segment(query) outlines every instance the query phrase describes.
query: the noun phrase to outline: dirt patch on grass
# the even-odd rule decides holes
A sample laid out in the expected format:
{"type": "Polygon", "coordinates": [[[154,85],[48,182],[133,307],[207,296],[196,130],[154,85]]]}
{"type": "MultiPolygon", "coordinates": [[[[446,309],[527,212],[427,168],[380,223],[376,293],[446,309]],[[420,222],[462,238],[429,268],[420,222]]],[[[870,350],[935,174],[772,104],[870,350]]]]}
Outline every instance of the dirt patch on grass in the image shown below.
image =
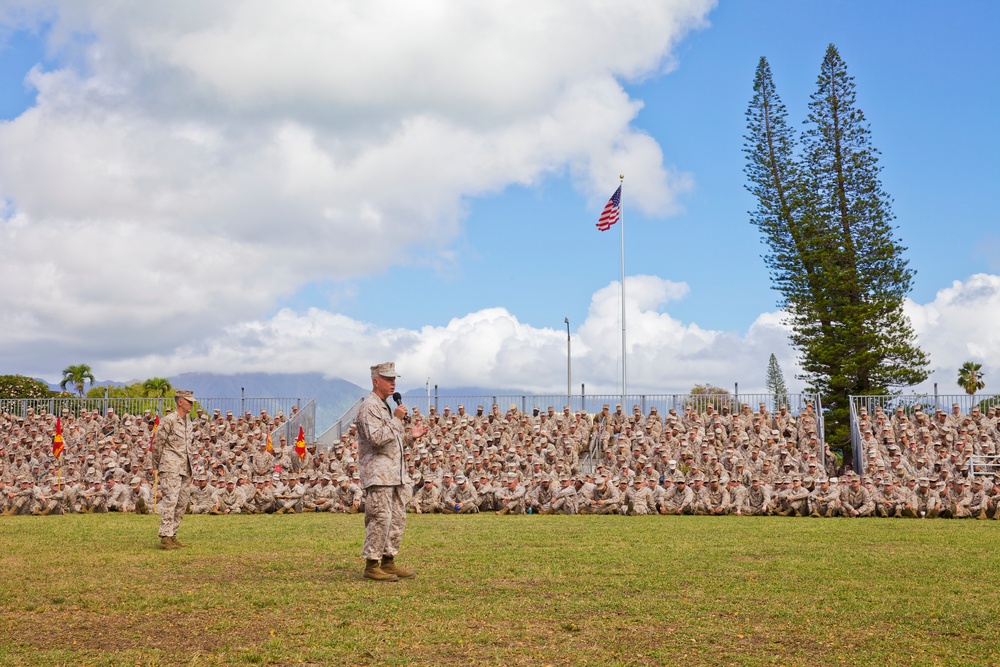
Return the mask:
{"type": "Polygon", "coordinates": [[[257,623],[254,619],[242,618],[238,624],[229,623],[225,615],[201,612],[138,612],[127,615],[119,614],[103,614],[79,609],[54,612],[22,614],[8,623],[6,630],[18,645],[29,648],[49,649],[57,647],[72,651],[91,651],[109,653],[154,649],[169,654],[183,654],[214,653],[227,646],[245,647],[259,644],[267,638],[268,630],[265,623],[257,623]]]}

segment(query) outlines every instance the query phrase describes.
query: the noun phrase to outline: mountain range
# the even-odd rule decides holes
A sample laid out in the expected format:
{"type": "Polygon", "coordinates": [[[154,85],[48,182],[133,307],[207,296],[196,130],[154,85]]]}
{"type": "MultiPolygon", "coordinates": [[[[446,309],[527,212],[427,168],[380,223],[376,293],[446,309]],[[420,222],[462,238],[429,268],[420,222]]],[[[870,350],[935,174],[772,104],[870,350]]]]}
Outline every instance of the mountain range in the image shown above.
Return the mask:
{"type": "MultiPolygon", "coordinates": [[[[301,398],[304,402],[316,398],[316,432],[321,433],[334,423],[360,398],[366,395],[369,390],[340,378],[327,378],[319,373],[280,374],[258,373],[220,374],[192,372],[167,378],[173,387],[193,390],[196,396],[220,398],[301,398]]],[[[93,386],[126,386],[143,380],[133,380],[126,382],[104,381],[95,382],[93,386]]],[[[60,391],[59,384],[50,385],[53,391],[60,391]]]]}
{"type": "MultiPolygon", "coordinates": [[[[340,378],[328,378],[319,373],[276,374],[264,373],[214,374],[210,373],[190,372],[167,378],[173,387],[193,390],[196,396],[216,398],[301,398],[304,402],[315,397],[316,403],[316,433],[321,433],[334,423],[360,398],[364,397],[370,390],[340,378]]],[[[531,394],[520,390],[499,390],[495,388],[471,387],[450,387],[446,390],[438,388],[437,393],[442,396],[499,396],[531,394]]],[[[107,381],[95,382],[93,386],[126,386],[143,380],[134,379],[127,382],[107,381]]],[[[405,392],[405,396],[426,396],[426,388],[416,388],[405,392]]],[[[50,385],[52,391],[60,391],[58,384],[50,385]]]]}

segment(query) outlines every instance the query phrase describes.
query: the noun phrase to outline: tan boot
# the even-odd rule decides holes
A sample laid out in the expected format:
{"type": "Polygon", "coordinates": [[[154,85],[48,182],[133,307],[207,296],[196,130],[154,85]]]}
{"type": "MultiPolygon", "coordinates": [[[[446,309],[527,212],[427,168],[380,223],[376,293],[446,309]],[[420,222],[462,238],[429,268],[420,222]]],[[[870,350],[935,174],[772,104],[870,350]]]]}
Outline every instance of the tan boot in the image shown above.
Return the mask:
{"type": "Polygon", "coordinates": [[[506,515],[510,513],[510,510],[505,507],[495,513],[498,515],[506,515]]]}
{"type": "Polygon", "coordinates": [[[377,581],[398,581],[399,579],[396,575],[385,571],[380,568],[380,561],[376,559],[366,559],[366,566],[363,572],[363,577],[377,581]]]}
{"type": "Polygon", "coordinates": [[[159,547],[160,549],[169,550],[179,549],[181,547],[175,543],[170,537],[164,536],[161,539],[159,547]]]}
{"type": "Polygon", "coordinates": [[[383,556],[381,561],[380,568],[383,572],[394,575],[401,579],[414,577],[415,573],[395,565],[393,556],[383,556]]]}
{"type": "Polygon", "coordinates": [[[188,545],[181,542],[177,539],[176,535],[169,538],[178,548],[186,548],[188,545]]]}

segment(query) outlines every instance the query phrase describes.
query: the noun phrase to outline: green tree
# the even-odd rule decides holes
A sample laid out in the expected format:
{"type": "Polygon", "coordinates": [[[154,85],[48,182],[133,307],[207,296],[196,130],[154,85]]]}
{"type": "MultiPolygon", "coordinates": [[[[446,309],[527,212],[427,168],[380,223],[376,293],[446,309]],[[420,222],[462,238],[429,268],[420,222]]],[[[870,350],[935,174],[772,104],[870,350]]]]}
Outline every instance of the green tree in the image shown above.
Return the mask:
{"type": "Polygon", "coordinates": [[[861,110],[856,108],[854,82],[834,45],[829,46],[823,60],[815,94],[811,96],[806,130],[800,144],[801,159],[796,157],[794,133],[786,126],[784,109],[776,94],[766,59],[760,59],[754,84],[754,96],[748,108],[746,145],[748,189],[757,197],[758,208],[750,215],[768,247],[766,262],[792,329],[790,339],[797,350],[809,389],[825,397],[827,436],[833,446],[849,440],[849,395],[882,394],[896,388],[921,383],[927,376],[928,358],[916,345],[913,329],[901,306],[913,279],[892,224],[891,200],[879,182],[878,150],[871,145],[870,130],[861,110]]]}
{"type": "Polygon", "coordinates": [[[69,366],[62,371],[63,377],[60,386],[64,391],[69,383],[75,386],[79,396],[84,396],[84,391],[85,383],[88,381],[93,385],[95,378],[92,373],[91,366],[84,364],[69,366]]]}
{"type": "Polygon", "coordinates": [[[147,397],[164,398],[173,396],[173,388],[169,380],[165,378],[154,377],[146,380],[141,384],[147,397]]]}
{"type": "Polygon", "coordinates": [[[43,399],[51,397],[52,393],[47,384],[41,381],[28,377],[20,375],[0,375],[0,399],[43,399]]]}
{"type": "Polygon", "coordinates": [[[958,385],[970,395],[975,395],[976,392],[985,388],[985,384],[982,380],[983,374],[981,364],[975,363],[970,361],[964,363],[958,371],[958,385]]]}
{"type": "Polygon", "coordinates": [[[776,356],[772,353],[770,357],[767,370],[766,383],[767,390],[774,398],[774,404],[777,406],[783,403],[787,403],[788,390],[779,364],[776,356]]]}
{"type": "Polygon", "coordinates": [[[703,411],[707,405],[711,404],[716,411],[720,411],[724,407],[729,407],[733,409],[732,401],[729,397],[729,391],[723,388],[711,385],[710,383],[695,384],[689,393],[694,399],[695,407],[699,412],[703,411]],[[706,398],[696,398],[702,396],[706,398]]]}

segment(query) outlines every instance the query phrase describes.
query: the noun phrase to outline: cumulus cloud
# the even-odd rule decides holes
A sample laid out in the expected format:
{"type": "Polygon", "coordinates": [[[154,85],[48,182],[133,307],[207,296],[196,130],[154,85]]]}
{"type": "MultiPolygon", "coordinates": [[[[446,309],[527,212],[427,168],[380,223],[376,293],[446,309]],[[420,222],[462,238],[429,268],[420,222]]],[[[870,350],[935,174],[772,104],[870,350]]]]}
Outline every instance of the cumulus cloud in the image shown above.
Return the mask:
{"type": "MultiPolygon", "coordinates": [[[[605,198],[609,162],[630,173],[630,202],[645,211],[665,214],[677,209],[677,196],[691,185],[689,177],[666,165],[658,143],[630,125],[642,105],[623,90],[621,82],[659,74],[673,67],[672,50],[686,33],[705,24],[710,0],[590,2],[279,2],[262,1],[107,4],[98,0],[13,0],[0,11],[0,29],[42,29],[55,67],[36,66],[25,81],[38,92],[36,105],[0,126],[0,283],[2,361],[86,353],[109,359],[215,337],[225,323],[255,321],[303,284],[365,276],[386,257],[445,257],[460,232],[466,199],[567,172],[589,200],[605,198]]],[[[237,333],[252,337],[292,316],[322,328],[335,314],[280,315],[278,319],[237,333]]]]}
{"type": "Polygon", "coordinates": [[[930,355],[932,375],[928,381],[914,390],[918,392],[933,392],[933,383],[938,383],[939,392],[945,394],[963,393],[957,386],[958,368],[967,361],[983,364],[986,392],[993,393],[1000,391],[1000,366],[996,362],[996,352],[1000,347],[1000,275],[976,274],[963,281],[956,280],[948,287],[937,292],[933,301],[923,305],[908,300],[905,309],[912,322],[922,349],[930,355]]]}
{"type": "MultiPolygon", "coordinates": [[[[506,308],[494,307],[457,317],[442,326],[426,326],[416,330],[381,327],[317,308],[296,312],[285,308],[267,320],[246,321],[205,340],[180,346],[166,354],[141,354],[95,364],[102,377],[140,377],[178,374],[185,371],[312,372],[318,370],[365,385],[367,365],[375,360],[395,359],[404,375],[400,385],[405,389],[421,386],[426,378],[442,387],[487,386],[544,393],[561,392],[565,389],[566,330],[528,326],[506,308]]],[[[626,283],[626,309],[629,391],[633,393],[684,392],[700,382],[731,389],[737,381],[741,392],[763,392],[769,355],[775,353],[791,391],[803,391],[803,384],[794,378],[800,371],[781,312],[762,313],[745,331],[718,331],[683,322],[669,313],[671,307],[689,296],[688,284],[650,276],[630,276],[626,283]]],[[[1000,371],[989,353],[1000,345],[1000,275],[977,274],[943,289],[926,305],[907,300],[906,307],[921,346],[931,356],[932,379],[913,391],[930,393],[936,380],[941,393],[960,393],[955,383],[958,367],[967,360],[983,364],[988,391],[1000,371]]],[[[620,392],[621,380],[621,324],[620,283],[614,282],[593,293],[586,318],[572,334],[574,392],[585,382],[589,394],[620,392]]]]}
{"type": "MultiPolygon", "coordinates": [[[[100,365],[103,373],[111,377],[137,372],[140,376],[174,374],[193,369],[212,371],[304,372],[317,370],[317,362],[325,373],[365,385],[368,364],[381,359],[395,359],[403,376],[401,388],[421,387],[427,377],[442,387],[483,386],[555,393],[565,389],[566,331],[526,325],[505,308],[495,307],[456,318],[446,324],[413,330],[381,328],[317,308],[298,313],[285,309],[266,321],[249,322],[228,328],[222,335],[200,344],[184,346],[168,355],[148,355],[100,365]]],[[[743,333],[712,331],[674,318],[663,309],[688,295],[688,285],[652,276],[634,276],[626,280],[626,310],[629,392],[685,392],[697,383],[710,383],[727,388],[739,381],[741,391],[763,391],[769,354],[776,353],[790,386],[794,387],[795,362],[780,313],[763,314],[743,333]]],[[[620,392],[620,283],[612,283],[593,294],[586,319],[572,336],[574,391],[585,382],[588,394],[620,392]]]]}

